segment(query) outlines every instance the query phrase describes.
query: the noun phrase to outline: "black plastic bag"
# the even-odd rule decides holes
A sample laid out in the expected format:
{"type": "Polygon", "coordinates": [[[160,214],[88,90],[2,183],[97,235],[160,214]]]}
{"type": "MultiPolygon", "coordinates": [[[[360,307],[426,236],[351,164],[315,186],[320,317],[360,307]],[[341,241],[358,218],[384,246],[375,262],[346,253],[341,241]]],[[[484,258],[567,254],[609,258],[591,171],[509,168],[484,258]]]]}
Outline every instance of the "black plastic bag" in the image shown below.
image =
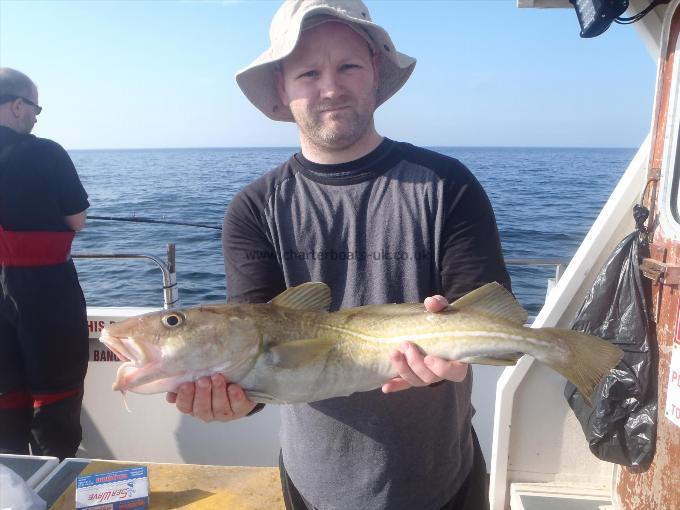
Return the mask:
{"type": "Polygon", "coordinates": [[[631,467],[646,467],[653,458],[656,439],[657,413],[657,394],[655,357],[650,330],[639,262],[647,253],[647,236],[644,224],[649,212],[641,206],[635,206],[634,213],[637,229],[620,242],[599,273],[575,318],[572,329],[597,336],[609,341],[624,351],[624,358],[597,386],[593,396],[593,408],[587,405],[572,383],[567,383],[564,394],[580,423],[593,454],[603,460],[631,467]]]}

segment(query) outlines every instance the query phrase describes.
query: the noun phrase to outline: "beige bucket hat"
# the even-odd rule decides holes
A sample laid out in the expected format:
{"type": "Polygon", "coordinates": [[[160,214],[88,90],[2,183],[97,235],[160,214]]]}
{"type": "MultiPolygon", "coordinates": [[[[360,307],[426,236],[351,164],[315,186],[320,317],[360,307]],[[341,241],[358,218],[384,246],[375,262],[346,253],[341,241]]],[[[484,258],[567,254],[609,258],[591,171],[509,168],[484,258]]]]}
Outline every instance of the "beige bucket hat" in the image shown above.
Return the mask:
{"type": "Polygon", "coordinates": [[[282,121],[294,121],[289,108],[281,104],[276,87],[275,75],[276,63],[293,52],[302,31],[330,20],[346,23],[363,37],[369,41],[378,55],[378,64],[379,80],[376,106],[380,105],[400,89],[410,76],[416,64],[415,59],[396,50],[389,35],[383,28],[372,22],[369,11],[361,0],[285,0],[274,17],[270,27],[270,47],[247,67],[236,73],[236,81],[243,92],[252,103],[271,119],[282,121]]]}

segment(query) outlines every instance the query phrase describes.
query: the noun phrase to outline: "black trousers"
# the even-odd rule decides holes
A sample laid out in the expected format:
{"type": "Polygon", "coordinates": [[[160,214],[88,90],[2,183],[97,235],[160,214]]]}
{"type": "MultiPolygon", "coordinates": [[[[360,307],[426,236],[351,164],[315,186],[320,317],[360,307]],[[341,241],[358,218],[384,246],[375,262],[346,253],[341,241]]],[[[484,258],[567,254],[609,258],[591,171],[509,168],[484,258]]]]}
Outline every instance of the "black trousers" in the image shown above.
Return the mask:
{"type": "Polygon", "coordinates": [[[61,459],[74,456],[82,438],[80,416],[83,394],[83,385],[88,363],[88,332],[85,302],[72,261],[65,264],[26,268],[0,267],[0,453],[29,454],[29,443],[33,454],[54,456],[61,459]]]}
{"type": "MultiPolygon", "coordinates": [[[[474,457],[470,473],[453,499],[443,506],[441,510],[489,510],[488,487],[488,479],[484,457],[474,429],[472,430],[474,457]]],[[[287,510],[317,510],[299,492],[286,472],[281,453],[279,459],[279,466],[284,502],[287,510]]]]}

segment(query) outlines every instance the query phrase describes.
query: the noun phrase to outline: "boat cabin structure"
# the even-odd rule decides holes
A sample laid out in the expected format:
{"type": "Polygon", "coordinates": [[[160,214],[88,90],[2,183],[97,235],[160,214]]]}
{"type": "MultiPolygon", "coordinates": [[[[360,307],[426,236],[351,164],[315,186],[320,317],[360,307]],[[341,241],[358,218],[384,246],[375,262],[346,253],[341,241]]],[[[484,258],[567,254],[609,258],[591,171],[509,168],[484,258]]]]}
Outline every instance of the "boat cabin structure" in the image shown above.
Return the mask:
{"type": "MultiPolygon", "coordinates": [[[[490,496],[492,509],[517,508],[547,508],[569,502],[564,508],[611,508],[626,510],[680,509],[680,421],[677,415],[680,366],[680,281],[676,272],[680,265],[680,216],[678,212],[678,183],[680,176],[679,130],[680,126],[679,61],[680,2],[674,1],[657,5],[633,25],[651,57],[657,64],[655,99],[649,133],[557,284],[533,324],[537,327],[553,326],[568,327],[603,264],[616,245],[635,228],[632,211],[635,204],[641,203],[649,209],[650,254],[642,263],[649,313],[648,319],[657,347],[658,424],[654,459],[649,467],[634,469],[598,460],[590,451],[580,425],[563,397],[564,382],[526,356],[505,371],[498,382],[495,407],[490,496]]],[[[517,6],[527,8],[573,8],[572,2],[556,0],[519,0],[517,6]]],[[[631,0],[625,16],[633,16],[651,6],[648,0],[631,0]]],[[[592,5],[606,2],[573,2],[592,5]]]]}

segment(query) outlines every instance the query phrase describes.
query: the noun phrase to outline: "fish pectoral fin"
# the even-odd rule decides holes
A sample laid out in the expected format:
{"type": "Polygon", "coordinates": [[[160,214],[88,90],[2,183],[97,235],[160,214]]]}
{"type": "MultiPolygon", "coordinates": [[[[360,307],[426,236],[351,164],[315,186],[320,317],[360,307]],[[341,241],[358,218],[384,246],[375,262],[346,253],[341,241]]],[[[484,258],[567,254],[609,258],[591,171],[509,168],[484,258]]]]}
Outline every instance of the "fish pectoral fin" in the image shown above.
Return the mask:
{"type": "Polygon", "coordinates": [[[511,354],[491,357],[487,356],[469,356],[458,360],[470,364],[479,364],[497,366],[512,366],[516,364],[519,358],[524,354],[520,353],[511,354]]]}
{"type": "Polygon", "coordinates": [[[528,319],[528,314],[510,292],[497,282],[493,282],[485,285],[463,296],[451,304],[451,311],[474,311],[492,315],[496,317],[502,318],[520,325],[524,325],[528,319]]]}
{"type": "Polygon", "coordinates": [[[281,344],[270,347],[265,353],[267,364],[281,368],[290,369],[294,369],[309,365],[323,358],[327,357],[336,342],[314,339],[302,339],[281,344]]]}
{"type": "Polygon", "coordinates": [[[331,294],[330,289],[325,283],[319,282],[308,282],[297,286],[289,288],[271,300],[270,303],[280,307],[297,310],[312,311],[328,311],[331,303],[331,294]]]}

